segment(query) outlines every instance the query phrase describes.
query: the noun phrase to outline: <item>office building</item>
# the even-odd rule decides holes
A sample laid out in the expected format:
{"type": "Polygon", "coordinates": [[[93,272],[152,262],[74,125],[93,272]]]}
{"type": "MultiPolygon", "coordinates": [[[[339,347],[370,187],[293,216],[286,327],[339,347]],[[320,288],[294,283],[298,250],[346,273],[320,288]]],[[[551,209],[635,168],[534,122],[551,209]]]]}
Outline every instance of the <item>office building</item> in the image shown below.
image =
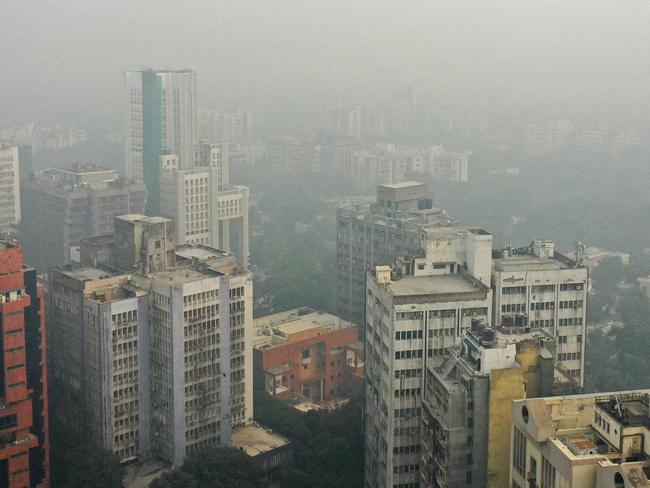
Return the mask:
{"type": "Polygon", "coordinates": [[[175,224],[177,244],[201,244],[225,250],[233,249],[242,266],[248,266],[249,248],[248,204],[249,192],[247,187],[229,184],[228,167],[228,144],[199,143],[195,147],[195,164],[193,168],[183,169],[176,155],[161,156],[161,191],[160,206],[161,214],[174,220],[175,224]]]}
{"type": "Polygon", "coordinates": [[[20,177],[20,150],[19,146],[6,143],[0,141],[0,233],[7,233],[20,222],[21,216],[20,177]]]}
{"type": "Polygon", "coordinates": [[[294,136],[275,137],[266,142],[265,149],[265,157],[267,165],[275,172],[280,174],[293,175],[301,174],[305,172],[309,165],[304,141],[294,136]]]}
{"type": "Polygon", "coordinates": [[[365,481],[367,487],[414,487],[420,484],[423,409],[422,405],[424,378],[429,364],[440,365],[451,348],[460,345],[464,332],[477,322],[490,325],[492,298],[489,286],[491,236],[484,231],[436,229],[424,248],[426,252],[420,256],[399,259],[394,270],[387,266],[377,266],[367,274],[365,352],[365,481]]]}
{"type": "Polygon", "coordinates": [[[252,279],[249,273],[240,271],[232,254],[203,246],[179,246],[174,252],[161,248],[167,218],[155,223],[126,215],[122,223],[138,235],[143,255],[152,257],[152,264],[130,252],[136,262],[123,264],[124,269],[139,270],[128,274],[100,263],[93,265],[81,263],[55,268],[49,273],[48,298],[51,320],[52,409],[59,441],[74,435],[111,450],[124,462],[153,456],[178,467],[189,452],[202,447],[229,445],[232,428],[252,422],[252,279]]]}
{"type": "Polygon", "coordinates": [[[650,486],[650,450],[649,446],[650,390],[620,392],[517,400],[511,406],[512,437],[510,455],[510,486],[514,488],[533,486],[544,488],[576,487],[585,488],[638,488],[650,486]]]}
{"type": "Polygon", "coordinates": [[[264,389],[271,395],[282,400],[290,400],[296,397],[302,397],[318,403],[347,398],[356,391],[361,391],[363,372],[363,344],[359,342],[359,331],[357,325],[343,320],[331,314],[300,309],[296,309],[291,311],[256,319],[254,343],[254,365],[256,386],[264,389]],[[263,326],[262,322],[270,325],[263,326]]]}
{"type": "Polygon", "coordinates": [[[439,367],[429,363],[423,383],[423,408],[421,486],[438,488],[473,487],[499,488],[508,486],[510,433],[510,405],[512,400],[553,394],[554,353],[555,341],[541,332],[531,334],[485,328],[481,323],[474,322],[470,330],[466,330],[460,349],[452,348],[447,359],[439,367]]]}
{"type": "Polygon", "coordinates": [[[20,228],[26,262],[42,273],[53,267],[79,260],[79,251],[80,241],[86,237],[109,234],[113,232],[114,218],[119,215],[144,212],[146,193],[144,185],[140,183],[130,183],[120,179],[116,171],[91,165],[81,165],[74,163],[67,166],[46,170],[34,174],[22,182],[22,222],[20,228]]]}
{"type": "Polygon", "coordinates": [[[566,383],[568,388],[584,386],[585,371],[586,319],[587,292],[589,275],[588,267],[565,256],[555,250],[553,241],[537,240],[522,248],[508,248],[500,251],[493,262],[492,285],[494,292],[493,322],[494,326],[509,325],[527,326],[532,330],[542,330],[558,340],[556,354],[558,379],[566,383]]]}
{"type": "Polygon", "coordinates": [[[126,99],[125,130],[125,178],[140,182],[144,182],[148,191],[147,208],[147,215],[159,215],[159,177],[160,157],[164,154],[177,156],[181,168],[189,168],[193,166],[194,146],[198,141],[198,129],[196,72],[189,70],[150,70],[132,71],[125,74],[126,99]]]}
{"type": "Polygon", "coordinates": [[[252,114],[248,111],[239,110],[234,112],[217,112],[214,116],[214,141],[219,142],[224,142],[230,144],[237,144],[248,143],[252,138],[252,133],[253,119],[252,114]]]}
{"type": "Polygon", "coordinates": [[[432,198],[425,184],[413,182],[381,185],[377,187],[377,201],[371,204],[351,204],[337,210],[337,315],[344,319],[359,324],[365,324],[366,271],[378,265],[391,265],[398,256],[418,252],[421,248],[420,229],[451,225],[456,222],[441,209],[433,207],[432,198]]]}
{"type": "Polygon", "coordinates": [[[0,236],[0,484],[7,488],[18,488],[27,487],[48,488],[50,481],[47,368],[45,328],[45,305],[43,289],[36,283],[36,270],[24,266],[23,251],[18,243],[0,236]]]}

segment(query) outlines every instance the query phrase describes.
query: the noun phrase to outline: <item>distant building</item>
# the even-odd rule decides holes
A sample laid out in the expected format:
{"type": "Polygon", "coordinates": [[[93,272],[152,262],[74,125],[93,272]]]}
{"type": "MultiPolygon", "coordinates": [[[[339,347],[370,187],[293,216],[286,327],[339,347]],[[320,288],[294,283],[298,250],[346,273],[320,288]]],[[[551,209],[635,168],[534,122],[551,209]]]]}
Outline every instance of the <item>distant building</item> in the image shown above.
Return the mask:
{"type": "Polygon", "coordinates": [[[20,222],[21,217],[20,176],[20,150],[19,146],[6,143],[0,141],[0,233],[6,233],[20,222]]]}
{"type": "Polygon", "coordinates": [[[250,142],[252,138],[253,116],[249,111],[244,111],[240,110],[235,112],[217,112],[214,116],[214,133],[213,140],[217,142],[224,142],[230,144],[238,144],[250,142]]]}
{"type": "Polygon", "coordinates": [[[142,183],[129,183],[119,178],[117,171],[90,165],[81,165],[74,163],[67,166],[46,170],[36,173],[21,183],[22,203],[22,219],[20,229],[21,237],[24,246],[26,262],[41,272],[45,272],[51,267],[79,260],[79,250],[80,242],[83,238],[113,233],[114,216],[133,213],[143,213],[146,199],[146,189],[142,183]]]}
{"type": "Polygon", "coordinates": [[[305,145],[303,141],[294,136],[283,136],[285,137],[274,138],[266,142],[265,153],[266,163],[274,172],[292,175],[304,173],[307,169],[307,158],[305,145]]]}
{"type": "Polygon", "coordinates": [[[560,149],[565,147],[570,137],[574,130],[573,124],[567,120],[547,120],[539,123],[530,123],[526,125],[525,136],[525,145],[528,156],[533,157],[538,157],[556,154],[560,149]]]}
{"type": "Polygon", "coordinates": [[[18,243],[5,237],[0,237],[0,486],[7,488],[37,487],[48,488],[50,484],[48,393],[45,324],[45,305],[43,288],[37,284],[36,270],[24,266],[22,249],[18,243]]]}
{"type": "Polygon", "coordinates": [[[122,462],[157,457],[178,467],[189,452],[206,445],[230,445],[232,428],[252,422],[252,277],[239,269],[232,254],[203,246],[180,246],[173,252],[162,247],[167,219],[158,222],[126,216],[121,222],[141,237],[127,242],[118,261],[131,257],[134,262],[119,264],[132,272],[126,273],[105,265],[74,264],[52,269],[49,274],[48,297],[50,316],[52,407],[58,440],[63,441],[72,434],[113,451],[122,462]],[[132,245],[139,245],[140,252],[127,251],[132,245]]]}
{"type": "Polygon", "coordinates": [[[556,359],[558,364],[558,380],[564,380],[570,389],[584,386],[586,333],[587,292],[589,275],[588,268],[555,251],[553,241],[535,240],[529,246],[516,249],[510,248],[501,251],[493,263],[492,286],[494,291],[493,326],[517,326],[528,327],[532,330],[543,330],[549,335],[557,339],[556,359]]]}
{"type": "Polygon", "coordinates": [[[584,488],[637,488],[650,486],[650,471],[648,465],[650,454],[649,446],[650,390],[633,391],[517,400],[512,403],[511,417],[512,429],[510,480],[509,486],[520,488],[535,486],[551,488],[569,486],[584,488]]]}
{"type": "Polygon", "coordinates": [[[198,140],[197,91],[197,81],[196,72],[189,70],[150,70],[132,71],[125,73],[125,96],[127,104],[127,112],[125,116],[125,175],[127,179],[145,183],[148,192],[147,211],[148,215],[159,215],[160,159],[162,155],[177,155],[180,167],[184,169],[192,166],[194,159],[194,147],[198,140]]]}
{"type": "Polygon", "coordinates": [[[365,273],[375,265],[391,265],[398,256],[421,250],[420,229],[452,225],[456,221],[441,209],[433,207],[432,197],[425,184],[414,182],[404,182],[377,186],[377,202],[373,204],[350,204],[337,210],[337,314],[342,318],[360,324],[365,323],[365,302],[366,298],[365,273]]]}
{"type": "Polygon", "coordinates": [[[650,276],[645,276],[647,277],[641,277],[637,279],[640,289],[645,292],[648,296],[649,301],[650,299],[650,276]]]}
{"type": "Polygon", "coordinates": [[[202,244],[225,250],[233,248],[242,266],[248,266],[249,248],[249,226],[248,222],[249,210],[249,191],[247,187],[231,185],[229,181],[228,144],[202,143],[195,145],[195,163],[191,168],[183,169],[176,155],[161,156],[161,174],[160,179],[161,189],[160,208],[161,214],[174,220],[177,244],[202,244]]]}
{"type": "Polygon", "coordinates": [[[363,374],[363,344],[359,342],[359,331],[357,325],[330,314],[299,309],[256,319],[254,343],[255,383],[273,396],[281,399],[306,398],[318,403],[349,397],[353,393],[361,389],[363,374]]]}

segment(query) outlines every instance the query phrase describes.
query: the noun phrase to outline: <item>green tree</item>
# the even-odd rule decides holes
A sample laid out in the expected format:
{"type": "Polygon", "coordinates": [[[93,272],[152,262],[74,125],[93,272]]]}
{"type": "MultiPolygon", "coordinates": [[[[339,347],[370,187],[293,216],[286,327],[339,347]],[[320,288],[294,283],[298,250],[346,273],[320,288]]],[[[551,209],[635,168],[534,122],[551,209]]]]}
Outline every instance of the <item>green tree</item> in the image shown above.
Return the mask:
{"type": "Polygon", "coordinates": [[[121,488],[122,484],[123,470],[118,458],[110,451],[103,449],[95,448],[87,446],[81,446],[71,451],[67,461],[68,467],[65,471],[65,484],[66,488],[121,488]]]}
{"type": "Polygon", "coordinates": [[[168,473],[159,479],[152,482],[149,488],[264,488],[268,488],[268,483],[264,480],[262,471],[249,456],[243,452],[233,448],[204,448],[188,456],[184,463],[178,470],[168,473]]]}

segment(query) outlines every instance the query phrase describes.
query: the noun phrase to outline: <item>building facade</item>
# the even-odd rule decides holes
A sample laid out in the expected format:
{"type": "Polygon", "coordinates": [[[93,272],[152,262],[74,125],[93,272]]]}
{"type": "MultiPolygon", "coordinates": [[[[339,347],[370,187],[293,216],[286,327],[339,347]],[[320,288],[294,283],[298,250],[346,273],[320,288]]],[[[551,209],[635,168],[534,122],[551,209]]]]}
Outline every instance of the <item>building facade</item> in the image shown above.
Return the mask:
{"type": "Polygon", "coordinates": [[[303,397],[317,403],[346,398],[361,388],[363,369],[363,350],[359,340],[358,325],[342,320],[335,315],[319,312],[308,312],[303,314],[299,311],[286,317],[262,317],[255,321],[259,323],[265,322],[274,324],[264,327],[256,327],[254,353],[255,381],[257,386],[264,389],[273,396],[285,400],[303,397]]]}
{"type": "Polygon", "coordinates": [[[540,330],[557,339],[557,350],[556,355],[558,380],[580,387],[584,385],[585,368],[586,324],[587,294],[589,275],[589,268],[555,251],[553,241],[535,240],[528,247],[503,249],[493,263],[492,285],[494,290],[494,315],[493,322],[494,326],[513,325],[529,327],[533,330],[540,330]]]}
{"type": "MultiPolygon", "coordinates": [[[[365,372],[365,482],[367,487],[420,487],[423,414],[422,400],[428,364],[441,364],[450,349],[459,345],[464,332],[475,322],[490,323],[492,300],[490,287],[465,270],[460,263],[452,262],[443,250],[438,256],[430,255],[424,258],[404,260],[394,272],[389,266],[378,266],[367,275],[367,287],[365,349],[366,353],[365,372]]],[[[474,261],[481,262],[487,257],[479,245],[474,261]]],[[[489,240],[488,253],[491,247],[491,235],[489,240]]]]}
{"type": "Polygon", "coordinates": [[[114,218],[119,215],[144,212],[146,189],[142,183],[128,183],[120,179],[116,171],[89,165],[70,164],[66,167],[51,169],[34,174],[22,183],[22,223],[20,227],[21,238],[24,244],[26,262],[41,272],[46,272],[49,268],[79,260],[79,250],[80,242],[83,238],[113,233],[114,218]]]}
{"type": "MultiPolygon", "coordinates": [[[[53,408],[59,441],[76,436],[113,451],[123,462],[155,456],[178,467],[192,450],[209,445],[229,445],[232,428],[252,422],[252,279],[249,273],[240,271],[232,254],[203,246],[180,246],[162,266],[145,267],[141,272],[135,262],[126,267],[134,272],[127,274],[103,265],[75,264],[53,269],[49,274],[48,297],[51,315],[53,408]]],[[[155,241],[143,234],[142,242],[155,242],[150,248],[156,250],[155,241]]],[[[144,232],[156,233],[157,229],[145,227],[144,232]]]]}
{"type": "Polygon", "coordinates": [[[159,215],[159,158],[164,154],[176,154],[182,168],[192,167],[194,155],[194,146],[198,141],[198,129],[196,72],[189,70],[165,70],[161,71],[149,69],[142,71],[132,71],[125,73],[125,97],[126,101],[125,124],[125,166],[124,175],[127,179],[145,183],[148,192],[147,211],[148,215],[159,215]]]}
{"type": "Polygon", "coordinates": [[[648,441],[650,409],[650,390],[630,391],[518,400],[511,404],[512,440],[511,439],[510,486],[516,488],[535,486],[542,488],[558,488],[570,486],[584,488],[604,488],[645,487],[650,486],[650,445],[648,441]]]}
{"type": "Polygon", "coordinates": [[[24,266],[22,248],[14,241],[0,236],[0,483],[7,488],[20,488],[25,487],[48,488],[50,483],[48,400],[47,365],[45,329],[45,306],[43,288],[37,285],[35,270],[24,266]]]}
{"type": "Polygon", "coordinates": [[[20,179],[20,150],[19,146],[6,143],[0,141],[0,233],[6,233],[14,227],[20,222],[21,216],[20,179]]]}
{"type": "Polygon", "coordinates": [[[412,182],[390,185],[380,185],[377,189],[377,201],[373,204],[355,204],[337,209],[337,315],[344,319],[360,324],[365,324],[366,272],[374,266],[381,265],[391,265],[398,256],[416,252],[421,249],[420,229],[427,227],[450,226],[455,222],[444,210],[433,207],[431,196],[425,184],[412,182]]]}

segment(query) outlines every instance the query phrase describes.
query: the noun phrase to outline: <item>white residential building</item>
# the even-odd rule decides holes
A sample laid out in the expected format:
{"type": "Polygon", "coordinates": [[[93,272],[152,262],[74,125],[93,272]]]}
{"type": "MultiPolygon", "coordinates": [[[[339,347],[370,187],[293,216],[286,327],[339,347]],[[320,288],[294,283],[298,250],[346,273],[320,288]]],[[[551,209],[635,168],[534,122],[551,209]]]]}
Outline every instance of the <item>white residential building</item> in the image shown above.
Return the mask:
{"type": "Polygon", "coordinates": [[[20,184],[19,163],[19,154],[20,150],[18,146],[0,142],[0,233],[5,232],[20,222],[21,216],[20,184]]]}
{"type": "MultiPolygon", "coordinates": [[[[395,270],[387,266],[378,266],[368,273],[367,280],[365,349],[366,353],[365,428],[366,437],[365,486],[371,488],[420,486],[420,453],[422,426],[422,393],[428,364],[441,364],[450,349],[459,345],[464,334],[474,322],[490,323],[492,299],[489,286],[491,237],[487,232],[478,230],[465,230],[463,239],[455,239],[453,230],[435,229],[425,248],[427,252],[421,257],[399,260],[395,270]]],[[[454,234],[462,234],[457,228],[454,234]]]]}
{"type": "Polygon", "coordinates": [[[580,386],[584,385],[584,370],[585,358],[587,293],[589,274],[588,268],[557,252],[552,241],[536,240],[529,246],[517,249],[509,248],[501,251],[501,256],[493,260],[492,286],[494,291],[494,326],[530,327],[531,330],[540,329],[557,340],[557,349],[556,354],[557,370],[565,372],[565,378],[557,377],[557,381],[575,382],[580,386]]]}

